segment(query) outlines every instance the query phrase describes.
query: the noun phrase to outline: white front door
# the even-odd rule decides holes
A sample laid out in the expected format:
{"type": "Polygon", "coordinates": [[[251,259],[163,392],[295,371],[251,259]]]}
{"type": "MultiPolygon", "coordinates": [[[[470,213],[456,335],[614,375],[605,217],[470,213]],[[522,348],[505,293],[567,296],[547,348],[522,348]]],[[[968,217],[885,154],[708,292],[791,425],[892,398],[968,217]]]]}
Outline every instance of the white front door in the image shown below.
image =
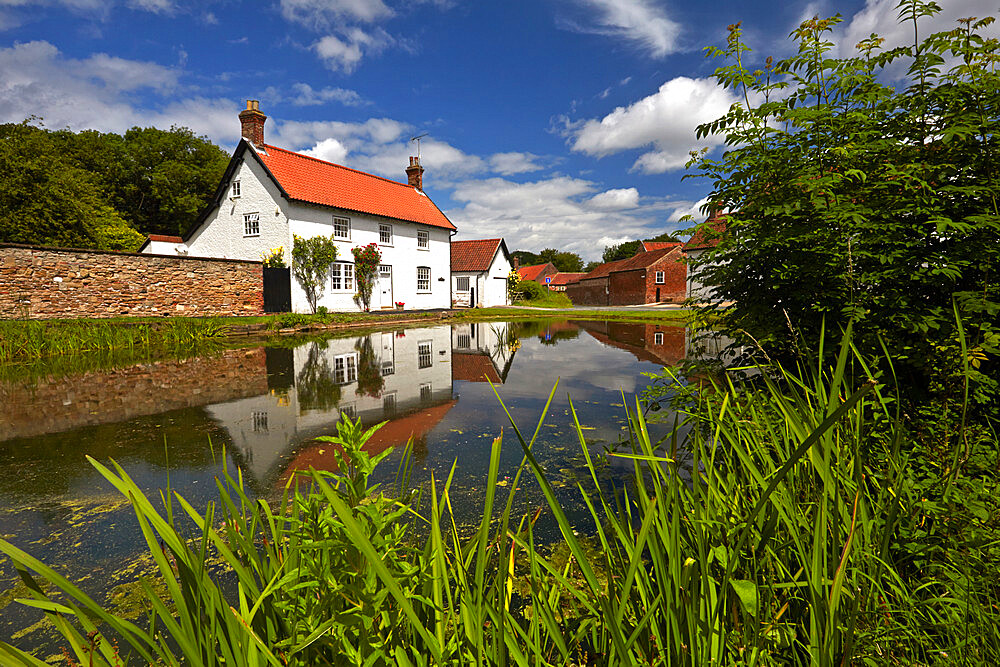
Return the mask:
{"type": "Polygon", "coordinates": [[[394,308],[392,281],[392,269],[391,265],[379,265],[379,272],[378,289],[380,293],[380,308],[394,308]]]}

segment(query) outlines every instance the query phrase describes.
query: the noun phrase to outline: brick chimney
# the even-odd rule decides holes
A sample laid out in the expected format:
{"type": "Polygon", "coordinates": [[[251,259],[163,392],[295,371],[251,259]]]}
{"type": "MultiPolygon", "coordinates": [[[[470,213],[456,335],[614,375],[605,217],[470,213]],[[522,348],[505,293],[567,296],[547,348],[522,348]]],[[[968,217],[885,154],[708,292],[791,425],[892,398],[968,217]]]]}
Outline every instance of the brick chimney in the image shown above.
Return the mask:
{"type": "Polygon", "coordinates": [[[247,100],[247,108],[239,113],[239,117],[241,124],[241,133],[242,137],[259,149],[264,149],[264,125],[267,119],[266,115],[259,111],[259,100],[247,100]]]}
{"type": "Polygon", "coordinates": [[[410,157],[409,159],[409,165],[405,170],[408,180],[408,184],[418,190],[422,191],[422,177],[425,169],[420,164],[419,157],[410,157]]]}
{"type": "Polygon", "coordinates": [[[519,257],[515,255],[514,257],[513,255],[513,267],[515,271],[518,271],[520,267],[520,262],[519,257]]]}

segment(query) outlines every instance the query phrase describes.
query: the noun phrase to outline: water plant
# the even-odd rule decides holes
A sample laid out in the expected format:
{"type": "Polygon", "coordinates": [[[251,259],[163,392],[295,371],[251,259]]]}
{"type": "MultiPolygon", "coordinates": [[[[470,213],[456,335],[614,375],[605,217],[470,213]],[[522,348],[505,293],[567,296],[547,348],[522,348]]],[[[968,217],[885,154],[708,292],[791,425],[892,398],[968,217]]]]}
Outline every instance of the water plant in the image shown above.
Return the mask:
{"type": "MultiPolygon", "coordinates": [[[[589,478],[577,483],[577,492],[590,510],[590,520],[571,524],[532,449],[550,405],[531,435],[512,422],[509,434],[524,455],[509,484],[499,484],[503,433],[493,441],[479,523],[467,528],[456,523],[450,491],[455,467],[416,496],[408,494],[406,459],[392,494],[369,479],[384,453],[370,458],[363,446],[376,430],[345,419],[327,441],[336,453],[338,471],[302,473],[275,506],[246,495],[239,473],[222,475],[217,501],[200,511],[169,489],[154,504],[119,466],[91,462],[132,504],[167,595],[143,581],[150,611],[141,625],[112,615],[62,576],[9,542],[0,540],[32,594],[24,603],[40,608],[64,635],[76,660],[84,664],[112,665],[111,640],[118,639],[124,659],[172,665],[497,664],[793,665],[995,663],[1000,656],[996,576],[975,576],[975,567],[996,573],[996,480],[971,491],[973,467],[932,480],[918,478],[896,398],[852,345],[848,334],[835,351],[833,365],[758,368],[754,386],[712,379],[689,395],[671,437],[653,443],[641,410],[629,410],[629,443],[608,454],[632,465],[633,481],[619,488],[609,487],[574,412],[570,411],[589,478]],[[965,536],[942,507],[959,499],[980,502],[985,518],[965,536]],[[545,507],[518,519],[511,512],[518,486],[532,476],[546,499],[545,507]],[[550,513],[560,532],[556,546],[539,541],[534,527],[542,512],[550,513]],[[920,540],[948,540],[961,559],[921,548],[920,540]],[[943,498],[942,506],[928,507],[928,498],[943,498]],[[94,644],[94,632],[108,639],[94,644]]],[[[0,654],[9,665],[40,665],[41,661],[2,643],[0,654]]],[[[830,359],[821,340],[817,359],[830,359]]]]}

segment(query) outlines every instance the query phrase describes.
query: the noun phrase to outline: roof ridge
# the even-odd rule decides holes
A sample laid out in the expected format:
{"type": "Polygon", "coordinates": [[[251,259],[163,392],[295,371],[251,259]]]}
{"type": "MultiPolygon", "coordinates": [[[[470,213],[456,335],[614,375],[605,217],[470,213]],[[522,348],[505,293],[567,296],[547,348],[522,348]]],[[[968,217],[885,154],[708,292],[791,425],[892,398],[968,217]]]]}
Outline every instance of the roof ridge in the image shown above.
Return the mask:
{"type": "Polygon", "coordinates": [[[265,144],[265,149],[273,149],[294,155],[305,159],[314,161],[341,169],[374,178],[409,189],[415,189],[407,183],[405,184],[399,181],[393,180],[388,178],[335,163],[298,152],[272,145],[265,144]]]}

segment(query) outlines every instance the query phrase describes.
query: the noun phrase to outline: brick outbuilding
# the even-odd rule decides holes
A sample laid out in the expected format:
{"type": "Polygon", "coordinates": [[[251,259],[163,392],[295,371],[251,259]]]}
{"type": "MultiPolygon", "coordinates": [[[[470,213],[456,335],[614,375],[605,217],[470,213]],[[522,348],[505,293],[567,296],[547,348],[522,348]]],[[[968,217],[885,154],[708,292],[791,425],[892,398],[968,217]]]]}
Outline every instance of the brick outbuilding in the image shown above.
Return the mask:
{"type": "Polygon", "coordinates": [[[633,258],[602,264],[582,277],[578,282],[568,285],[566,293],[575,304],[588,305],[628,305],[664,302],[682,302],[686,294],[686,266],[683,260],[683,251],[680,245],[637,254],[633,258]]]}

